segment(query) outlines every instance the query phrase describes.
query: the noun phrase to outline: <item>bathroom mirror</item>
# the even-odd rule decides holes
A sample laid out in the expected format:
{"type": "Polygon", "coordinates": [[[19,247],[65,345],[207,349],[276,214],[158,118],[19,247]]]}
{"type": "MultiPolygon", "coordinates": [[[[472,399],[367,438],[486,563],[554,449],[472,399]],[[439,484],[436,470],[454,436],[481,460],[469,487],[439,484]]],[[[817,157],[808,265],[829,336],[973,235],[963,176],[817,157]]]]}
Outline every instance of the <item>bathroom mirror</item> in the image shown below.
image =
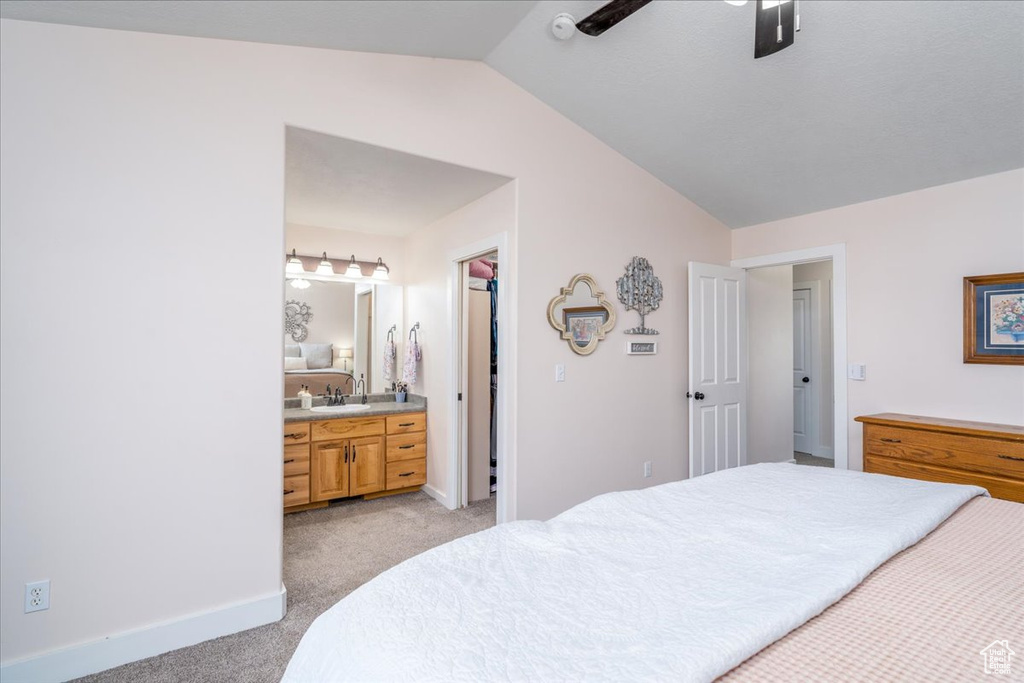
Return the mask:
{"type": "Polygon", "coordinates": [[[589,355],[595,351],[599,342],[615,327],[615,310],[599,289],[593,277],[588,274],[577,274],[570,281],[567,287],[562,288],[559,295],[552,299],[548,307],[548,322],[560,333],[560,338],[566,341],[573,352],[582,355],[589,355]]]}
{"type": "Polygon", "coordinates": [[[390,330],[396,345],[396,371],[400,371],[401,354],[404,348],[402,333],[403,309],[403,289],[401,285],[385,283],[355,283],[305,277],[286,279],[285,292],[286,333],[284,338],[285,364],[285,398],[294,398],[300,386],[306,385],[314,395],[323,393],[328,384],[348,394],[355,393],[355,383],[363,376],[367,393],[379,393],[390,389],[391,381],[385,381],[384,353],[390,330]],[[287,320],[290,310],[302,312],[302,330],[288,330],[287,320]],[[300,287],[293,286],[294,280],[303,280],[300,287]]]}

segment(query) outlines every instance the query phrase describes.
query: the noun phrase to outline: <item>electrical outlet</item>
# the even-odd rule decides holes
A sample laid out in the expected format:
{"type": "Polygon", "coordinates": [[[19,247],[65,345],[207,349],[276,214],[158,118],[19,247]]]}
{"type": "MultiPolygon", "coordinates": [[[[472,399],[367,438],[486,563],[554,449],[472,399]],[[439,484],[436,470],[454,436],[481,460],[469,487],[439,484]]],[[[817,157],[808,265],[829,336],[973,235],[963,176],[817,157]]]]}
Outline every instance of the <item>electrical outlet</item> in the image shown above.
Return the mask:
{"type": "Polygon", "coordinates": [[[644,478],[648,478],[652,476],[652,461],[646,461],[644,464],[644,478]]]}
{"type": "Polygon", "coordinates": [[[48,609],[50,605],[50,580],[44,580],[26,584],[25,591],[25,613],[39,611],[48,609]]]}

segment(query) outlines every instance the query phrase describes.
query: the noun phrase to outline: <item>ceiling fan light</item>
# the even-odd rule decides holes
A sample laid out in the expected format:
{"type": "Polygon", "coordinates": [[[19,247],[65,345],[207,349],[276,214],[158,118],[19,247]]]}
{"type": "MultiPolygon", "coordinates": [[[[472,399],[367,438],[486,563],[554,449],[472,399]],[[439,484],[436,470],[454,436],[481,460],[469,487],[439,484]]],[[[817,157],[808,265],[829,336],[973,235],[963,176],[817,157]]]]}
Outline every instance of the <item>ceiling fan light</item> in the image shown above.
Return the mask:
{"type": "Polygon", "coordinates": [[[331,276],[335,275],[332,263],[327,258],[326,251],[323,254],[322,260],[315,271],[316,275],[325,276],[331,276]]]}
{"type": "Polygon", "coordinates": [[[288,260],[286,266],[286,274],[303,274],[305,271],[301,260],[297,257],[294,248],[291,255],[291,256],[288,260]]]}
{"type": "Polygon", "coordinates": [[[381,257],[379,256],[372,278],[376,280],[386,281],[389,280],[389,269],[382,261],[381,257]]]}
{"type": "Polygon", "coordinates": [[[362,279],[362,272],[360,266],[356,262],[353,254],[345,272],[345,276],[354,279],[362,279]]]}

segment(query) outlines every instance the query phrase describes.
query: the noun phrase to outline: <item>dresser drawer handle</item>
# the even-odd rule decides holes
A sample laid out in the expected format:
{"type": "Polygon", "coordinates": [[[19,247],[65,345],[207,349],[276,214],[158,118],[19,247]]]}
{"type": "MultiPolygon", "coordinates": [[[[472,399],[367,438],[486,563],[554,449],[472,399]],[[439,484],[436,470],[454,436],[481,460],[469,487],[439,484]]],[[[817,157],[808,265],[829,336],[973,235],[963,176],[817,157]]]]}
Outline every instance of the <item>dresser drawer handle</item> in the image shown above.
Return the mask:
{"type": "Polygon", "coordinates": [[[397,447],[402,450],[415,448],[415,444],[411,444],[409,445],[405,445],[397,447]]]}
{"type": "Polygon", "coordinates": [[[401,473],[397,475],[400,477],[405,477],[413,475],[415,472],[413,471],[409,471],[411,472],[401,473]]]}
{"type": "Polygon", "coordinates": [[[285,459],[282,463],[287,464],[295,462],[295,459],[293,458],[289,459],[285,459]]]}
{"type": "Polygon", "coordinates": [[[293,490],[284,490],[284,495],[288,495],[293,493],[295,492],[294,488],[293,490]]]}
{"type": "Polygon", "coordinates": [[[901,443],[901,439],[885,438],[881,438],[881,441],[889,443],[901,443]]]}
{"type": "Polygon", "coordinates": [[[297,439],[305,437],[305,433],[287,433],[289,434],[285,434],[285,438],[290,438],[297,439]]]}
{"type": "Polygon", "coordinates": [[[415,425],[414,421],[413,423],[399,423],[398,427],[406,427],[413,426],[415,425]]]}
{"type": "Polygon", "coordinates": [[[1000,454],[996,456],[1001,459],[1009,460],[1018,461],[1024,462],[1024,458],[1020,457],[1010,456],[1000,454]]]}

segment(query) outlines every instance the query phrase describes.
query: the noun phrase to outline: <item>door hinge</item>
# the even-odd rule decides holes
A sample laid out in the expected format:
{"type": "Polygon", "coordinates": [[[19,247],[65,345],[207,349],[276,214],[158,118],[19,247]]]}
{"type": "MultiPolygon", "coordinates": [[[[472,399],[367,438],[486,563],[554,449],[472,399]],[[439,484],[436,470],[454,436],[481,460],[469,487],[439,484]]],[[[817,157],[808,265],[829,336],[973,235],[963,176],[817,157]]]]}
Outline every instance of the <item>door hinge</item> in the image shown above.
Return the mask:
{"type": "Polygon", "coordinates": [[[460,391],[457,396],[457,400],[460,401],[464,400],[463,399],[463,395],[460,391]]]}

